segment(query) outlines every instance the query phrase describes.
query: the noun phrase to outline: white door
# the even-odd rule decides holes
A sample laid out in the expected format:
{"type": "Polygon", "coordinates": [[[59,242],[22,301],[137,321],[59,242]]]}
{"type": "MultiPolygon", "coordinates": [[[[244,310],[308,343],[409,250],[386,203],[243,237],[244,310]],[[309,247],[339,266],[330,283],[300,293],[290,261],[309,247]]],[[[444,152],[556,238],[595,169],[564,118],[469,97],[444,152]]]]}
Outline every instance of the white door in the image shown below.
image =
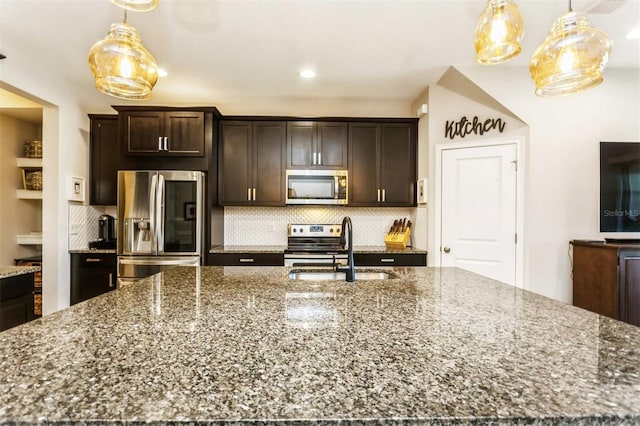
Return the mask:
{"type": "Polygon", "coordinates": [[[442,150],[441,181],[442,185],[441,242],[441,266],[456,266],[512,285],[516,284],[516,228],[517,206],[516,190],[517,186],[517,151],[516,144],[499,145],[442,150]]]}

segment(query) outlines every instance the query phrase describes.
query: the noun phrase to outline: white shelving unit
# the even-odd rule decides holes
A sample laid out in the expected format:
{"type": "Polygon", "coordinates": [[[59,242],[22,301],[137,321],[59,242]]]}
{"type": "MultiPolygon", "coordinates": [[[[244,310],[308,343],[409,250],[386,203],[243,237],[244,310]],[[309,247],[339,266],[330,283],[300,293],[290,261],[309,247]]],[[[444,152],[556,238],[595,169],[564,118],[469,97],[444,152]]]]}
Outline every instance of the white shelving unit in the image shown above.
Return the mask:
{"type": "Polygon", "coordinates": [[[18,199],[37,199],[41,200],[42,198],[42,191],[29,190],[25,190],[20,189],[16,190],[16,195],[18,199]]]}
{"type": "MultiPolygon", "coordinates": [[[[42,158],[33,158],[20,157],[16,158],[16,166],[23,171],[23,179],[24,177],[24,170],[42,169],[43,165],[42,158]]],[[[16,235],[16,242],[20,245],[42,245],[42,232],[32,232],[25,235],[16,235]]],[[[42,200],[43,196],[42,190],[38,190],[16,189],[16,196],[18,199],[31,200],[42,200]]]]}
{"type": "Polygon", "coordinates": [[[42,233],[39,233],[35,232],[27,235],[18,235],[16,236],[17,244],[22,245],[42,245],[42,233]]]}

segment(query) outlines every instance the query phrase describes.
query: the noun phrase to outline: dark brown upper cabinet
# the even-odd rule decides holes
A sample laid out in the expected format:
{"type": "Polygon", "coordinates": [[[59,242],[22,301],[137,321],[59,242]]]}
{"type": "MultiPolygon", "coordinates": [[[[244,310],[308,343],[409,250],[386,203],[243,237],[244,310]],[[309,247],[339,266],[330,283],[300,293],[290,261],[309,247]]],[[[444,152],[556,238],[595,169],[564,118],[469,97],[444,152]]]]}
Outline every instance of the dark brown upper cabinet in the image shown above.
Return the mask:
{"type": "Polygon", "coordinates": [[[122,139],[127,155],[184,156],[201,157],[205,155],[205,127],[204,112],[200,111],[121,111],[120,116],[122,139]]]}
{"type": "Polygon", "coordinates": [[[346,170],[348,166],[348,123],[337,122],[291,121],[287,123],[287,160],[286,165],[287,169],[341,169],[346,170]]]}
{"type": "Polygon", "coordinates": [[[376,123],[358,122],[349,124],[349,206],[386,206],[400,207],[416,205],[417,138],[417,126],[416,122],[406,123],[376,123]]]}
{"type": "Polygon", "coordinates": [[[271,121],[222,121],[221,126],[219,176],[219,204],[225,206],[245,206],[249,205],[260,206],[285,206],[285,200],[285,144],[286,126],[285,122],[271,121]]]}
{"type": "Polygon", "coordinates": [[[90,114],[90,205],[116,205],[117,201],[117,172],[120,167],[120,161],[117,136],[118,134],[118,115],[108,115],[90,114]]]}

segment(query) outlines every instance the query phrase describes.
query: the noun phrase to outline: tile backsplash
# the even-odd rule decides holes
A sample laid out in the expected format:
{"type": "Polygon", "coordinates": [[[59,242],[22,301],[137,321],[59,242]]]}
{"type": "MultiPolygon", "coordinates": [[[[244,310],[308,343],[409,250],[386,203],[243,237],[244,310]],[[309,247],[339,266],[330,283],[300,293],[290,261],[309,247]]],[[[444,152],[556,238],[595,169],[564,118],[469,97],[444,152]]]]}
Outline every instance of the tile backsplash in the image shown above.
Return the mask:
{"type": "Polygon", "coordinates": [[[225,207],[224,212],[224,245],[287,245],[287,223],[309,223],[326,224],[341,223],[344,216],[350,216],[353,224],[355,246],[379,246],[384,245],[384,237],[395,219],[402,218],[412,219],[412,214],[415,209],[407,208],[366,208],[332,207],[288,206],[290,207],[225,207]]]}
{"type": "Polygon", "coordinates": [[[101,214],[109,214],[116,218],[116,206],[110,206],[70,205],[68,217],[69,219],[69,250],[75,250],[88,249],[88,242],[98,238],[98,219],[101,214]]]}
{"type": "MultiPolygon", "coordinates": [[[[413,208],[369,208],[291,206],[287,207],[224,207],[224,245],[276,245],[287,246],[287,224],[292,223],[309,223],[326,224],[341,223],[344,216],[350,216],[353,224],[354,234],[354,246],[384,246],[384,237],[395,219],[404,218],[415,220],[413,208]]],[[[116,206],[69,205],[69,250],[87,249],[89,242],[98,238],[98,219],[101,214],[109,214],[117,218],[116,206]]]]}

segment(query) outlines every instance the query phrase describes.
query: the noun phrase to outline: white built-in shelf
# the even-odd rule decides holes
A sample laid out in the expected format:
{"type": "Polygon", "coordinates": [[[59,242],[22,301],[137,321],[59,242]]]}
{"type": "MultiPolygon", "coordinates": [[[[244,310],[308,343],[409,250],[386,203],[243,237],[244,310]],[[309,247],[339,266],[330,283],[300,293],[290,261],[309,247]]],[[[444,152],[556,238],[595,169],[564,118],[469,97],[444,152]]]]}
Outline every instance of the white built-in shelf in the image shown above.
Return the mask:
{"type": "Polygon", "coordinates": [[[30,190],[24,190],[19,189],[17,190],[16,191],[18,200],[19,199],[42,199],[42,191],[30,190]]]}
{"type": "Polygon", "coordinates": [[[20,158],[16,158],[17,166],[21,168],[42,168],[42,158],[32,158],[18,157],[20,158]]]}
{"type": "Polygon", "coordinates": [[[42,245],[42,233],[38,232],[35,232],[30,234],[24,235],[18,235],[16,236],[17,242],[17,244],[22,245],[42,245]]]}

